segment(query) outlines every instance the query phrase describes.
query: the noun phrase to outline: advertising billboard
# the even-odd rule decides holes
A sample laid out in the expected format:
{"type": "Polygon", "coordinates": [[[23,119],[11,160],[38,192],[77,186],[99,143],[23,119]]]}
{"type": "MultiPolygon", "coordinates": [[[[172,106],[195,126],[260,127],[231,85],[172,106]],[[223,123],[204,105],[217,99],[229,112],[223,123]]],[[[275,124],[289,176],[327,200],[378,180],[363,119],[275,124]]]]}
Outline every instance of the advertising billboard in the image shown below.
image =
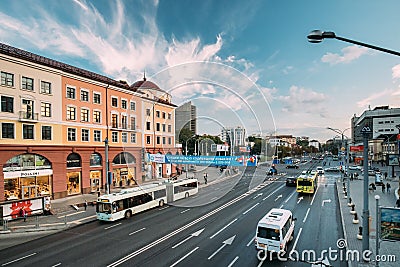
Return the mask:
{"type": "Polygon", "coordinates": [[[388,159],[388,165],[391,166],[399,166],[399,155],[397,154],[389,154],[387,155],[388,159]]]}
{"type": "Polygon", "coordinates": [[[380,226],[381,230],[380,231],[381,239],[386,240],[396,241],[400,241],[400,209],[398,208],[392,208],[382,207],[381,209],[380,207],[381,213],[380,226]]]}

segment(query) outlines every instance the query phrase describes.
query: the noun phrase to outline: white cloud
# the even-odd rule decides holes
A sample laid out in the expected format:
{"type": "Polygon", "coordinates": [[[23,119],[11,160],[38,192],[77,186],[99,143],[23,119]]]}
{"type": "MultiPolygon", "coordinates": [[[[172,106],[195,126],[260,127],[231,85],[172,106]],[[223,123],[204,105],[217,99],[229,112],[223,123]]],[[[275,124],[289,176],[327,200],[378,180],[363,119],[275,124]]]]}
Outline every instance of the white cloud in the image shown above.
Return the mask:
{"type": "Polygon", "coordinates": [[[357,46],[349,46],[342,49],[342,55],[338,54],[330,53],[325,54],[321,59],[321,61],[333,65],[341,63],[349,63],[357,59],[363,55],[368,53],[368,48],[357,46]]]}
{"type": "Polygon", "coordinates": [[[322,115],[320,116],[325,116],[326,110],[324,106],[324,101],[325,103],[326,98],[325,94],[302,88],[295,86],[291,86],[289,91],[289,95],[285,96],[280,96],[276,98],[284,104],[282,110],[286,112],[295,113],[316,113],[322,115]]]}
{"type": "Polygon", "coordinates": [[[394,65],[396,66],[392,67],[392,77],[395,81],[396,80],[400,78],[400,64],[397,64],[399,65],[394,65]]]}
{"type": "Polygon", "coordinates": [[[393,106],[391,107],[399,106],[400,98],[400,88],[395,88],[397,89],[385,89],[378,92],[370,95],[363,99],[362,99],[357,102],[357,106],[360,108],[368,108],[369,106],[374,107],[372,106],[386,105],[393,106]]]}

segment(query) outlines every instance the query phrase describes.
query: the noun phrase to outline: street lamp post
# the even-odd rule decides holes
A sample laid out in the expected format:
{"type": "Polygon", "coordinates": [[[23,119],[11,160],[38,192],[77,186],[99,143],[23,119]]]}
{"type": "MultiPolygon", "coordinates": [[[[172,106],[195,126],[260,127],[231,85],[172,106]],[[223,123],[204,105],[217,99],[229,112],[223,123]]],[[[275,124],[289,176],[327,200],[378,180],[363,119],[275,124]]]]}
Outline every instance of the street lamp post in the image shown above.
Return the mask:
{"type": "MultiPolygon", "coordinates": [[[[346,155],[346,161],[344,162],[345,168],[345,169],[344,173],[346,174],[347,169],[348,171],[349,159],[349,153],[347,145],[347,140],[345,144],[344,141],[344,136],[345,131],[349,130],[351,128],[347,128],[343,130],[336,129],[334,128],[328,127],[326,128],[339,134],[340,134],[341,140],[341,144],[342,148],[345,148],[347,152],[346,155]]],[[[339,155],[339,151],[338,149],[338,153],[339,155]]],[[[347,136],[346,139],[348,139],[347,136]]],[[[349,190],[349,187],[348,188],[349,190]]]]}
{"type": "MultiPolygon", "coordinates": [[[[380,225],[379,203],[380,196],[379,195],[375,195],[376,205],[376,251],[375,255],[377,256],[379,255],[380,239],[379,241],[380,231],[380,225]]],[[[377,260],[376,259],[375,266],[379,266],[379,261],[377,260]]]]}
{"type": "MultiPolygon", "coordinates": [[[[362,238],[363,242],[362,246],[364,252],[369,249],[369,235],[368,222],[369,218],[368,203],[368,137],[371,132],[371,130],[368,126],[364,126],[361,132],[363,134],[364,154],[363,152],[364,170],[364,196],[363,223],[363,227],[362,238]]],[[[313,30],[307,37],[309,42],[314,43],[319,43],[326,38],[331,39],[335,39],[346,42],[366,47],[372,49],[387,53],[398,56],[400,56],[399,52],[379,47],[372,45],[349,39],[337,36],[334,32],[323,32],[319,30],[313,30]]]]}

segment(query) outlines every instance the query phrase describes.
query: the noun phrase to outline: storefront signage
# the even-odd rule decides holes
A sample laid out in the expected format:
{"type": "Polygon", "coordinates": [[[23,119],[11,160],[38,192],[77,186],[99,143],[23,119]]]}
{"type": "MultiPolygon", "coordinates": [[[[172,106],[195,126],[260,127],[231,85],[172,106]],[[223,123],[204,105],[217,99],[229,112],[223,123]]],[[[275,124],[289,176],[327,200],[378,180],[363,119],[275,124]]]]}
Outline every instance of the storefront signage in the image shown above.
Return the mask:
{"type": "Polygon", "coordinates": [[[169,154],[165,155],[155,154],[150,154],[150,161],[158,163],[164,163],[183,164],[206,165],[204,166],[214,165],[219,166],[223,165],[228,166],[257,166],[257,156],[197,156],[189,155],[191,156],[179,155],[173,155],[169,154]],[[164,156],[164,161],[160,160],[164,156]]]}
{"type": "Polygon", "coordinates": [[[400,241],[400,209],[396,208],[392,208],[382,207],[381,210],[380,215],[381,213],[380,224],[381,229],[380,234],[382,239],[385,240],[396,241],[400,241]]]}
{"type": "Polygon", "coordinates": [[[358,145],[360,146],[350,146],[350,151],[353,152],[362,152],[364,148],[363,145],[358,145]]]}
{"type": "Polygon", "coordinates": [[[10,178],[26,177],[35,176],[45,176],[54,174],[52,169],[43,169],[45,170],[40,170],[22,171],[8,172],[4,172],[4,177],[5,179],[10,178]]]}

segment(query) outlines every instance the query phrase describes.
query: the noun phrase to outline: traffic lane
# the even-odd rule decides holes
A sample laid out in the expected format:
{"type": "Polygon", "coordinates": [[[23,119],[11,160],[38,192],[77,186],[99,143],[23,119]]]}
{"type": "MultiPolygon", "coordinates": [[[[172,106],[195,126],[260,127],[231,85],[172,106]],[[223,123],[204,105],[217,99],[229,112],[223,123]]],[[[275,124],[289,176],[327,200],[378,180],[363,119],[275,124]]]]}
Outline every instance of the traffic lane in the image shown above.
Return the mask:
{"type": "MultiPolygon", "coordinates": [[[[96,222],[68,231],[70,234],[63,237],[59,235],[55,240],[63,240],[58,246],[56,242],[52,242],[52,251],[58,251],[58,257],[52,254],[52,259],[60,258],[62,262],[69,262],[71,259],[82,258],[80,252],[83,250],[77,245],[81,242],[74,240],[68,241],[77,249],[76,253],[70,250],[65,251],[65,247],[69,247],[64,240],[74,238],[78,239],[83,236],[82,240],[89,240],[86,236],[95,237],[101,234],[102,238],[97,240],[93,240],[93,243],[97,244],[96,248],[90,251],[90,255],[120,255],[131,251],[133,246],[139,247],[144,245],[149,239],[156,239],[162,231],[164,232],[172,231],[176,226],[176,213],[172,211],[180,209],[171,209],[162,211],[153,209],[136,215],[130,220],[123,220],[110,224],[97,223],[96,227],[96,222]],[[131,238],[127,238],[130,234],[127,233],[132,233],[146,235],[142,237],[137,237],[133,243],[131,238]],[[131,225],[131,220],[136,220],[133,229],[128,229],[131,225]],[[156,220],[164,222],[163,227],[151,218],[156,218],[156,220]],[[110,253],[110,251],[117,246],[117,253],[110,253]],[[148,231],[139,231],[145,229],[144,225],[148,226],[148,231]],[[155,229],[151,230],[149,225],[154,225],[155,229]],[[88,230],[86,226],[94,228],[88,230]],[[67,259],[62,259],[64,255],[67,259]],[[173,223],[164,223],[173,221],[173,223]],[[172,228],[167,227],[172,225],[172,228]],[[98,228],[97,233],[96,228],[98,228]],[[75,257],[77,255],[80,257],[75,257]]],[[[8,253],[1,259],[10,260],[6,255],[12,255],[13,259],[18,258],[19,253],[8,253]]],[[[26,257],[28,249],[23,249],[24,253],[19,256],[26,257]]],[[[89,253],[90,244],[85,244],[85,250],[89,253]]],[[[182,222],[194,219],[189,217],[181,220],[182,222]]],[[[34,243],[30,243],[31,247],[40,248],[34,243]]],[[[199,208],[212,209],[213,205],[199,208]]],[[[38,254],[37,249],[33,253],[38,254]]],[[[235,192],[239,193],[240,189],[235,192]]],[[[220,205],[215,202],[216,206],[220,205]]],[[[93,238],[90,238],[91,243],[93,238]]],[[[196,214],[192,216],[198,216],[196,214]]]]}
{"type": "MultiPolygon", "coordinates": [[[[215,265],[220,266],[219,263],[210,263],[210,260],[218,256],[213,256],[209,261],[208,259],[215,251],[229,241],[235,234],[222,240],[232,229],[237,229],[241,232],[241,227],[245,227],[248,231],[248,222],[241,223],[244,217],[248,217],[251,214],[259,214],[251,216],[253,219],[251,225],[256,225],[259,219],[265,214],[265,210],[282,202],[283,197],[288,196],[291,192],[285,192],[285,187],[274,182],[272,185],[251,194],[232,205],[224,209],[184,232],[171,238],[153,249],[137,256],[134,262],[148,266],[152,266],[156,264],[160,258],[164,261],[163,266],[169,266],[178,262],[184,264],[183,266],[192,265],[196,266],[215,265]],[[194,233],[204,228],[203,232],[198,237],[188,238],[194,233]],[[260,202],[269,203],[268,206],[261,209],[258,208],[260,202]],[[177,249],[173,247],[179,244],[186,239],[189,238],[184,244],[179,245],[177,249]],[[263,201],[259,193],[263,193],[265,200],[263,201]],[[277,199],[277,204],[273,204],[275,199],[277,199]],[[278,192],[282,196],[278,198],[278,192]],[[196,251],[196,247],[199,247],[196,251]]],[[[253,245],[253,241],[255,230],[252,226],[251,232],[251,236],[244,235],[245,239],[251,239],[253,245]]],[[[241,239],[242,237],[237,236],[232,239],[235,247],[236,238],[241,239]]],[[[123,266],[130,266],[128,262],[123,266]]],[[[225,250],[225,246],[222,250],[225,250]]]]}

